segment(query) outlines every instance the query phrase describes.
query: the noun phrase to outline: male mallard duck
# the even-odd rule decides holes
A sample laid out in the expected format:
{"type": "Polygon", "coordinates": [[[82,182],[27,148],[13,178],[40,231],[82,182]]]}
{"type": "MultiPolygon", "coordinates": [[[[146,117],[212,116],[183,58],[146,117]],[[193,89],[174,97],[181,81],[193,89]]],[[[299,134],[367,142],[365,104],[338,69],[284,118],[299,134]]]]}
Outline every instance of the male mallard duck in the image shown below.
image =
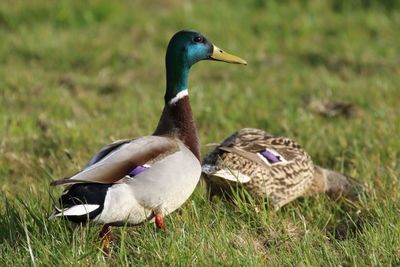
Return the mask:
{"type": "Polygon", "coordinates": [[[222,144],[206,155],[203,161],[202,170],[211,195],[229,191],[234,185],[241,184],[255,197],[259,199],[267,198],[274,208],[278,209],[293,200],[301,196],[306,196],[314,193],[325,192],[332,197],[336,198],[342,195],[353,197],[360,191],[367,190],[364,185],[352,178],[330,170],[314,165],[310,156],[296,143],[292,140],[284,137],[275,137],[260,129],[244,128],[228,137],[222,144]]]}
{"type": "Polygon", "coordinates": [[[51,186],[68,185],[59,201],[60,205],[49,218],[62,217],[74,222],[93,222],[104,226],[101,233],[104,243],[104,252],[108,251],[109,226],[136,225],[146,221],[154,220],[157,227],[164,229],[163,217],[180,207],[190,196],[194,190],[200,178],[201,170],[199,146],[197,134],[188,95],[188,77],[191,66],[201,60],[213,60],[241,64],[247,64],[243,59],[227,53],[215,46],[201,33],[193,31],[180,31],[173,36],[168,45],[166,56],[166,83],[165,106],[157,127],[153,135],[139,138],[117,141],[102,148],[89,162],[84,169],[73,176],[52,182],[51,186]]]}

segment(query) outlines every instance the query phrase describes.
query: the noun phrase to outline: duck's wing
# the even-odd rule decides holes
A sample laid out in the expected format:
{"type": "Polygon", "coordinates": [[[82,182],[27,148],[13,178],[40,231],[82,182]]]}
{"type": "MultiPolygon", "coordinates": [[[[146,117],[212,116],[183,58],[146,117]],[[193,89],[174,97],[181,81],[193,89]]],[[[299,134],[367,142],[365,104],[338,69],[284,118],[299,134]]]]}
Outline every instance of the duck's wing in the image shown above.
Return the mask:
{"type": "Polygon", "coordinates": [[[241,149],[242,148],[234,147],[229,147],[221,146],[217,148],[223,151],[233,153],[237,155],[247,159],[253,162],[263,165],[265,165],[265,161],[262,160],[256,153],[241,149]]]}
{"type": "MultiPolygon", "coordinates": [[[[233,134],[226,139],[217,147],[213,151],[206,155],[203,161],[203,169],[207,169],[206,174],[211,174],[210,170],[214,169],[216,171],[224,166],[227,167],[234,167],[234,165],[228,163],[236,161],[228,154],[233,154],[255,164],[268,168],[278,164],[287,164],[296,160],[300,157],[309,158],[308,154],[296,143],[290,139],[282,137],[275,137],[259,129],[248,128],[244,128],[233,134]]],[[[242,168],[239,162],[237,168],[232,168],[235,169],[242,168]]]]}
{"type": "Polygon", "coordinates": [[[105,184],[117,182],[130,172],[134,168],[145,164],[150,161],[162,158],[178,151],[179,147],[177,140],[173,138],[157,136],[148,136],[128,141],[121,141],[118,143],[114,143],[104,148],[89,162],[88,167],[74,175],[51,183],[52,186],[67,184],[82,183],[101,183],[105,184]]]}
{"type": "Polygon", "coordinates": [[[107,155],[116,150],[121,146],[124,144],[126,144],[134,140],[135,139],[122,139],[124,140],[119,140],[115,141],[112,143],[107,145],[100,149],[98,153],[93,156],[92,158],[87,164],[84,168],[85,169],[94,164],[98,162],[107,156],[107,155]]]}

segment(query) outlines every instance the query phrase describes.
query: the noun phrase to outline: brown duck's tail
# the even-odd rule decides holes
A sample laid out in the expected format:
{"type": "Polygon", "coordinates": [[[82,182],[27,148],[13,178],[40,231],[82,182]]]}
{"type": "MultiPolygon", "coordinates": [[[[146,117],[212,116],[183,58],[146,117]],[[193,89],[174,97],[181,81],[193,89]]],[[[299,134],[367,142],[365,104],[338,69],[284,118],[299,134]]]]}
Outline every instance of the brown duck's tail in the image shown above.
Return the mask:
{"type": "Polygon", "coordinates": [[[355,200],[362,194],[368,192],[368,187],[363,183],[349,176],[327,169],[323,168],[319,166],[315,166],[314,179],[316,181],[317,191],[324,192],[330,197],[334,199],[337,199],[343,196],[344,197],[355,200]]]}

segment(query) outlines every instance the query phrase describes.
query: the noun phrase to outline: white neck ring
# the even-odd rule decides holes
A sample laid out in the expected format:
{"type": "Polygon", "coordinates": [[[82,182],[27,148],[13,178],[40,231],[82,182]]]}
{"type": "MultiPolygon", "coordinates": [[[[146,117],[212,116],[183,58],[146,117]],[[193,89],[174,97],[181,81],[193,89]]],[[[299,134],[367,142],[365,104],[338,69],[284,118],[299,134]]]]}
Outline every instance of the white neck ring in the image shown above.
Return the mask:
{"type": "Polygon", "coordinates": [[[180,91],[177,95],[168,102],[170,104],[168,105],[173,105],[177,103],[178,101],[186,96],[188,96],[188,89],[187,89],[180,91]]]}

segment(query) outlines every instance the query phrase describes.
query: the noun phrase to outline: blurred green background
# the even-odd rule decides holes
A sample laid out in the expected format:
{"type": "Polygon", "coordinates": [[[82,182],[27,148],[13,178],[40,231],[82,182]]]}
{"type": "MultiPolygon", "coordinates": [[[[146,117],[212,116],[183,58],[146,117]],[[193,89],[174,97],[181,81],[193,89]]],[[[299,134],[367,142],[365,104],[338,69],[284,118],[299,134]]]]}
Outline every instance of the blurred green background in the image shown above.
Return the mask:
{"type": "Polygon", "coordinates": [[[1,266],[37,264],[126,265],[132,264],[147,265],[220,265],[396,265],[400,264],[400,198],[399,194],[400,136],[400,1],[344,0],[261,1],[176,1],[103,1],[1,0],[0,5],[0,260],[1,266]],[[296,201],[277,213],[267,210],[258,213],[246,204],[235,205],[221,201],[208,202],[202,186],[181,210],[168,217],[169,231],[165,234],[155,232],[152,225],[118,230],[112,260],[105,261],[100,254],[96,227],[75,228],[64,222],[46,222],[53,202],[51,197],[59,195],[59,190],[49,189],[48,182],[77,172],[101,146],[117,139],[152,134],[162,110],[165,80],[164,59],[166,47],[171,36],[180,29],[195,29],[203,33],[218,46],[247,60],[249,64],[245,67],[213,62],[201,62],[192,68],[189,86],[192,105],[201,141],[203,154],[209,151],[205,144],[220,141],[232,132],[242,127],[255,127],[295,139],[310,153],[316,163],[354,176],[368,184],[372,193],[360,203],[334,203],[322,196],[296,201]],[[332,101],[346,103],[353,108],[349,116],[322,117],[320,106],[332,101]]]}

